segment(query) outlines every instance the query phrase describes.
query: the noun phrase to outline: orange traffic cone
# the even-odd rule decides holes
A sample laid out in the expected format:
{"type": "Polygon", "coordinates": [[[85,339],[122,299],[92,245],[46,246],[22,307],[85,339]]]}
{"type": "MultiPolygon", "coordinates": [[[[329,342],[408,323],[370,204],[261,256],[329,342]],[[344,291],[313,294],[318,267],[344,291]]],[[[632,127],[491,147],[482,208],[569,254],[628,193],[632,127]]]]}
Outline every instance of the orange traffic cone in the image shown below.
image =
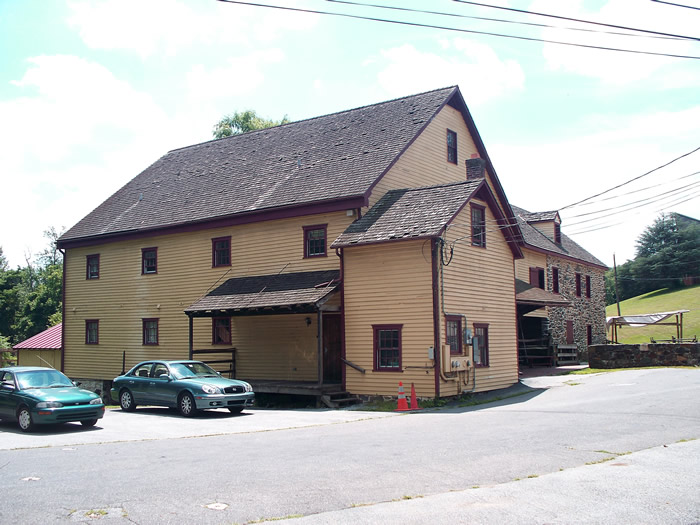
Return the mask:
{"type": "Polygon", "coordinates": [[[411,410],[418,410],[422,407],[419,407],[417,398],[414,384],[412,382],[411,391],[411,410]]]}
{"type": "Polygon", "coordinates": [[[396,411],[408,411],[410,410],[407,403],[406,397],[404,391],[403,383],[399,381],[398,398],[397,407],[396,411]]]}

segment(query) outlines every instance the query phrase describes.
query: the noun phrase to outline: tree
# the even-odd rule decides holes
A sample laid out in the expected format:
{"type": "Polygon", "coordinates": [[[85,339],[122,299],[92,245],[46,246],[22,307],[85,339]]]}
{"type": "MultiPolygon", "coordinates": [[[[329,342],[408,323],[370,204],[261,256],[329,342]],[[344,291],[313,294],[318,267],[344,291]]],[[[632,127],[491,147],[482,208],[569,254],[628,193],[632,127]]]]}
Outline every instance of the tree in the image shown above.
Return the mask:
{"type": "Polygon", "coordinates": [[[213,136],[218,139],[230,136],[280,125],[290,122],[286,115],[279,121],[265,119],[257,115],[254,110],[246,110],[241,112],[237,111],[230,115],[225,116],[213,127],[213,136]]]}
{"type": "MultiPolygon", "coordinates": [[[[673,288],[683,285],[684,281],[692,282],[700,277],[700,221],[675,213],[660,215],[638,238],[636,244],[636,258],[618,267],[618,287],[621,300],[662,288],[673,288]]],[[[611,304],[614,300],[612,287],[606,285],[606,303],[611,304]]],[[[614,279],[612,272],[608,272],[605,279],[614,279]]]]}

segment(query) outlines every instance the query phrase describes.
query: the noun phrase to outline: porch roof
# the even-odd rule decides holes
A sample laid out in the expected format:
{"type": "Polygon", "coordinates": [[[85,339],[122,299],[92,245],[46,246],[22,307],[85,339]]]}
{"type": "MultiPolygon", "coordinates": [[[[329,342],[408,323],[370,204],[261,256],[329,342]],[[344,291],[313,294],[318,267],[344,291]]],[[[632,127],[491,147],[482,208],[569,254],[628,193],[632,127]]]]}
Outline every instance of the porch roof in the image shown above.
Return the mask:
{"type": "Polygon", "coordinates": [[[571,306],[571,302],[563,296],[546,291],[519,279],[515,279],[516,297],[516,302],[519,313],[526,313],[546,306],[555,307],[567,307],[571,306]],[[523,310],[527,311],[521,312],[523,310]]]}
{"type": "Polygon", "coordinates": [[[340,283],[338,270],[324,270],[319,271],[232,278],[204,296],[184,310],[189,317],[214,317],[218,315],[257,315],[281,313],[310,313],[316,311],[336,289],[340,283]]]}

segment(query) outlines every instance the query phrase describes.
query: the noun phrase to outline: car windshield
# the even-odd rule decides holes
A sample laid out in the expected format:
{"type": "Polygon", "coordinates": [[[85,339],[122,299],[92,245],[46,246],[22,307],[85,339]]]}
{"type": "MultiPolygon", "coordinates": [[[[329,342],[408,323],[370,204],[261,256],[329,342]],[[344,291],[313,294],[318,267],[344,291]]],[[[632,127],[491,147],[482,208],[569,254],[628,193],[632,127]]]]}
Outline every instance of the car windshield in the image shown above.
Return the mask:
{"type": "Polygon", "coordinates": [[[17,379],[21,389],[41,388],[64,387],[73,385],[69,378],[60,372],[55,370],[32,370],[32,371],[17,372],[17,379]]]}
{"type": "Polygon", "coordinates": [[[171,371],[174,377],[181,379],[195,377],[214,377],[218,376],[217,372],[207,365],[200,362],[189,362],[185,363],[171,363],[170,366],[171,371]]]}

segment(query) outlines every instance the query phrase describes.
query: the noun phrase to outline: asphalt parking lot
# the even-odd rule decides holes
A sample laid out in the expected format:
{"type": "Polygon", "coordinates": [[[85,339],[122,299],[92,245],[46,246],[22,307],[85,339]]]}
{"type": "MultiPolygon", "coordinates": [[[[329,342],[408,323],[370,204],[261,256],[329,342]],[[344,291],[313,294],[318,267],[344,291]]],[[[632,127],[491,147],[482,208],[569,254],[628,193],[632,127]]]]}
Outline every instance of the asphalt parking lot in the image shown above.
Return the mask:
{"type": "Polygon", "coordinates": [[[363,420],[396,416],[400,414],[349,410],[287,410],[249,409],[240,414],[230,414],[227,409],[203,411],[193,418],[184,418],[175,411],[166,408],[140,407],[134,412],[125,412],[118,408],[108,408],[104,417],[93,428],[85,428],[78,422],[60,425],[40,426],[33,433],[22,433],[14,421],[0,421],[0,450],[121,442],[198,437],[258,432],[336,424],[363,420]]]}

